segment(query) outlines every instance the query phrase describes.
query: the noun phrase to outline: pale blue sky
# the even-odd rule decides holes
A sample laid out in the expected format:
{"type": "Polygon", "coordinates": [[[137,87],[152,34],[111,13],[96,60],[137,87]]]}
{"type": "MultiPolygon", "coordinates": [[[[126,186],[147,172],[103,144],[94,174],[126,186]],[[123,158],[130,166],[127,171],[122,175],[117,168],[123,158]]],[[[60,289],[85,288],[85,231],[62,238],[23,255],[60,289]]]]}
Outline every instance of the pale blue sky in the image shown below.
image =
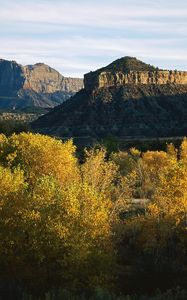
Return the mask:
{"type": "Polygon", "coordinates": [[[153,64],[162,68],[173,69],[187,70],[187,0],[93,0],[6,0],[0,0],[0,58],[15,60],[19,63],[24,64],[33,64],[37,62],[43,62],[53,67],[66,76],[72,76],[83,77],[83,74],[90,71],[106,65],[114,60],[123,56],[134,56],[148,63],[153,64]]]}

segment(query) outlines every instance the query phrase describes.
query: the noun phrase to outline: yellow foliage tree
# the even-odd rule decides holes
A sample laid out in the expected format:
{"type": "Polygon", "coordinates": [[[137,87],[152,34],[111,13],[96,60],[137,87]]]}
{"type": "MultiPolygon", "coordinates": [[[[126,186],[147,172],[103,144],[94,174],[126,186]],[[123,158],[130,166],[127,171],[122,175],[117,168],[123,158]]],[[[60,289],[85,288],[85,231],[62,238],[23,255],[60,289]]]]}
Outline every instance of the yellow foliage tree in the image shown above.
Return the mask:
{"type": "Polygon", "coordinates": [[[20,282],[31,288],[40,288],[41,291],[54,285],[59,285],[65,288],[72,289],[85,286],[89,287],[102,286],[107,282],[114,255],[111,239],[110,213],[112,208],[112,202],[109,196],[108,190],[114,179],[116,168],[114,164],[106,162],[102,151],[96,154],[90,153],[85,165],[79,168],[74,153],[75,148],[71,141],[64,143],[45,136],[24,133],[19,135],[14,135],[9,138],[1,135],[0,154],[0,161],[3,166],[0,167],[0,260],[1,278],[20,282]]]}
{"type": "MultiPolygon", "coordinates": [[[[186,256],[187,238],[186,234],[187,222],[187,166],[186,162],[187,154],[187,144],[185,139],[181,145],[180,156],[178,152],[172,144],[168,145],[168,152],[155,152],[149,151],[143,154],[140,160],[140,170],[136,169],[126,177],[133,181],[127,180],[136,190],[139,178],[143,178],[144,182],[147,182],[149,187],[153,189],[149,203],[144,211],[139,213],[135,209],[134,214],[122,220],[117,235],[121,234],[122,238],[120,242],[123,246],[121,250],[124,255],[122,258],[125,262],[128,260],[128,264],[138,273],[142,279],[144,275],[145,285],[147,284],[147,279],[150,273],[154,276],[156,282],[161,286],[163,281],[167,280],[167,276],[171,276],[172,280],[176,282],[182,281],[186,273],[186,256]],[[136,252],[136,256],[131,254],[136,252]]],[[[152,286],[156,288],[153,281],[152,286]]],[[[126,277],[129,275],[124,272],[126,277]]]]}
{"type": "Polygon", "coordinates": [[[97,150],[86,151],[86,160],[84,164],[82,165],[81,170],[82,177],[84,182],[86,183],[99,193],[106,195],[110,197],[113,190],[114,185],[115,181],[116,181],[118,168],[116,164],[111,160],[106,160],[106,150],[104,149],[95,149],[97,150]]]}
{"type": "Polygon", "coordinates": [[[27,133],[22,133],[18,135],[14,134],[10,137],[0,136],[0,161],[3,166],[8,167],[12,169],[19,166],[24,172],[26,177],[31,181],[33,181],[39,176],[46,175],[50,175],[54,176],[57,180],[63,184],[72,180],[76,179],[78,172],[76,165],[77,165],[77,161],[74,154],[75,152],[75,147],[71,140],[64,143],[62,141],[51,138],[52,137],[37,134],[27,133]]]}

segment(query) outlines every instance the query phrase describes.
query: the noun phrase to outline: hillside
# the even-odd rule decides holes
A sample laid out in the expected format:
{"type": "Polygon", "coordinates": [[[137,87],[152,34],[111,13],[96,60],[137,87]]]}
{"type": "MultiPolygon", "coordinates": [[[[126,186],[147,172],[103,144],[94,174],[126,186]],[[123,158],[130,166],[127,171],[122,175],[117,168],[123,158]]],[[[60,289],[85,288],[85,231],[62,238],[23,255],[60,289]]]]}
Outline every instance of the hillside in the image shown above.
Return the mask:
{"type": "Polygon", "coordinates": [[[97,70],[95,73],[100,73],[104,71],[117,72],[121,71],[122,72],[127,73],[131,71],[154,71],[159,70],[159,69],[149,64],[147,64],[139,60],[135,57],[131,57],[127,56],[116,60],[107,66],[97,70]]]}
{"type": "Polygon", "coordinates": [[[33,123],[34,130],[40,132],[63,137],[85,138],[89,137],[99,139],[111,135],[118,137],[148,137],[186,135],[187,131],[187,72],[173,71],[163,71],[141,62],[133,58],[125,57],[111,64],[105,68],[86,74],[84,80],[85,89],[79,92],[67,102],[55,108],[47,114],[43,116],[33,123]]]}
{"type": "Polygon", "coordinates": [[[18,64],[14,61],[9,61],[1,59],[0,62],[0,109],[5,111],[10,110],[24,110],[29,108],[31,111],[36,108],[41,109],[49,109],[63,102],[73,95],[83,87],[83,80],[76,78],[67,78],[63,76],[58,72],[50,67],[42,63],[38,63],[34,65],[23,66],[18,64]]]}

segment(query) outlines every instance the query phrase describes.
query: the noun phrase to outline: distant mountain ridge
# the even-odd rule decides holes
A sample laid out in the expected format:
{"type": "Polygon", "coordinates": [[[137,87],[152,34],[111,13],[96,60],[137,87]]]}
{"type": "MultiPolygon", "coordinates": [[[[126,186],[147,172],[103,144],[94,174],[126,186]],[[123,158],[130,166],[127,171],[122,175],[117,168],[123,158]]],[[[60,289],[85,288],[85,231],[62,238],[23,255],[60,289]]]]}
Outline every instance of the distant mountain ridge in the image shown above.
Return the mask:
{"type": "Polygon", "coordinates": [[[5,109],[16,110],[30,108],[52,108],[66,100],[77,92],[83,88],[83,79],[75,78],[69,78],[65,77],[58,72],[54,69],[42,63],[38,63],[34,65],[23,66],[14,61],[11,61],[0,59],[0,109],[5,109]]]}
{"type": "Polygon", "coordinates": [[[47,114],[35,121],[32,125],[35,131],[65,138],[72,137],[79,139],[90,138],[99,139],[110,135],[122,138],[129,137],[149,137],[187,135],[187,72],[181,71],[173,71],[161,70],[141,62],[134,58],[128,57],[124,57],[103,68],[85,75],[84,80],[85,88],[79,92],[68,101],[55,108],[47,114]]]}

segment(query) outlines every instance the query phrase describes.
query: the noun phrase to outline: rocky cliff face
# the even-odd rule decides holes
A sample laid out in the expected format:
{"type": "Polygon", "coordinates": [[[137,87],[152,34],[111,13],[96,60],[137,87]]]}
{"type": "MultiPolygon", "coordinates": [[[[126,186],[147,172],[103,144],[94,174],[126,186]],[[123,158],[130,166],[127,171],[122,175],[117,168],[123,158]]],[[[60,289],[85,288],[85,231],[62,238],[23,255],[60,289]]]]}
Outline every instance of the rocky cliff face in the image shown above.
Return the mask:
{"type": "Polygon", "coordinates": [[[79,91],[83,86],[83,81],[82,79],[72,78],[67,78],[63,76],[58,72],[45,64],[39,63],[32,66],[27,66],[23,67],[23,71],[25,79],[24,86],[23,84],[23,89],[27,89],[32,90],[38,93],[53,93],[63,91],[70,92],[74,93],[79,91]]]}
{"type": "Polygon", "coordinates": [[[44,64],[40,63],[34,65],[22,66],[13,61],[0,60],[0,109],[23,109],[27,107],[34,107],[51,108],[61,103],[73,95],[78,91],[83,88],[83,80],[75,78],[67,78],[63,76],[58,72],[50,67],[44,64]]]}
{"type": "Polygon", "coordinates": [[[122,138],[127,137],[149,137],[187,135],[187,72],[169,71],[164,71],[145,64],[133,58],[125,57],[95,72],[90,73],[85,75],[85,89],[80,91],[73,97],[33,123],[33,127],[35,131],[62,137],[73,137],[77,139],[91,138],[98,139],[111,135],[122,138]]]}
{"type": "Polygon", "coordinates": [[[76,93],[77,92],[84,87],[83,79],[77,78],[75,78],[65,77],[62,83],[62,88],[64,91],[76,93]]]}
{"type": "Polygon", "coordinates": [[[20,90],[18,89],[21,89],[23,85],[25,80],[24,75],[22,71],[22,66],[18,64],[14,61],[8,61],[0,59],[0,96],[16,95],[16,92],[20,90]]]}
{"type": "Polygon", "coordinates": [[[93,90],[101,88],[105,88],[115,86],[122,86],[128,84],[138,85],[145,84],[149,85],[150,84],[162,85],[169,84],[187,84],[187,72],[183,71],[129,71],[128,73],[118,72],[112,73],[114,72],[106,71],[95,75],[90,72],[84,76],[84,81],[85,89],[89,90],[93,90]]]}

